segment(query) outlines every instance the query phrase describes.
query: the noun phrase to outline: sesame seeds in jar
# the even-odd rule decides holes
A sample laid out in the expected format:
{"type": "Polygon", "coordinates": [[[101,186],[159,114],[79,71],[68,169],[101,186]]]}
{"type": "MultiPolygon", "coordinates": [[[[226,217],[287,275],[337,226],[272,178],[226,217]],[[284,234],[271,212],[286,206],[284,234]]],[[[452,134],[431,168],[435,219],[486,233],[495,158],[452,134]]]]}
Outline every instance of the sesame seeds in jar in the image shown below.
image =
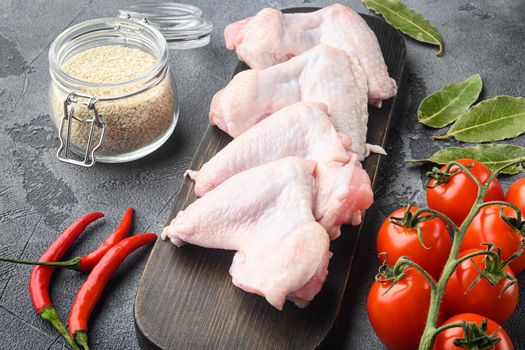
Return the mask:
{"type": "MultiPolygon", "coordinates": [[[[102,116],[107,129],[105,136],[98,151],[98,155],[112,155],[131,152],[140,148],[150,143],[159,137],[171,124],[173,117],[173,104],[174,94],[169,78],[148,90],[125,99],[97,103],[97,110],[102,116]]],[[[139,49],[112,45],[92,48],[73,56],[65,62],[62,68],[65,73],[76,79],[87,82],[102,84],[120,83],[141,76],[152,68],[157,58],[139,49]]],[[[101,98],[133,93],[140,89],[141,83],[137,84],[128,84],[118,87],[114,86],[88,87],[82,88],[79,92],[101,98]]],[[[86,148],[88,139],[89,125],[73,122],[70,136],[73,144],[81,148],[86,148]]],[[[64,94],[56,90],[52,94],[52,102],[54,111],[55,121],[58,127],[62,118],[64,94]]],[[[91,114],[86,105],[79,105],[75,110],[77,118],[88,119],[91,114]]],[[[98,139],[100,131],[95,128],[94,137],[98,139]]]]}
{"type": "MultiPolygon", "coordinates": [[[[122,32],[122,23],[126,24],[126,20],[121,20],[118,27],[107,28],[100,33],[100,41],[106,45],[93,45],[93,31],[88,31],[86,41],[75,39],[57,37],[50,50],[50,71],[53,79],[50,89],[50,99],[53,119],[63,141],[75,154],[86,155],[82,165],[89,166],[89,152],[93,151],[92,158],[104,162],[121,162],[136,159],[150,153],[164,143],[173,131],[177,120],[178,110],[176,91],[167,60],[165,41],[158,32],[159,43],[144,36],[147,32],[144,27],[152,31],[156,30],[141,23],[132,23],[134,30],[122,32]],[[108,38],[108,29],[122,35],[121,41],[113,34],[108,38]],[[96,118],[95,127],[89,122],[96,118]]],[[[59,150],[58,155],[61,160],[71,162],[67,153],[61,159],[59,150]]]]}
{"type": "Polygon", "coordinates": [[[64,62],[62,66],[63,71],[69,75],[79,80],[87,82],[103,84],[123,82],[137,77],[144,74],[152,69],[157,59],[151,54],[137,48],[114,45],[107,45],[88,49],[73,56],[64,62]]]}

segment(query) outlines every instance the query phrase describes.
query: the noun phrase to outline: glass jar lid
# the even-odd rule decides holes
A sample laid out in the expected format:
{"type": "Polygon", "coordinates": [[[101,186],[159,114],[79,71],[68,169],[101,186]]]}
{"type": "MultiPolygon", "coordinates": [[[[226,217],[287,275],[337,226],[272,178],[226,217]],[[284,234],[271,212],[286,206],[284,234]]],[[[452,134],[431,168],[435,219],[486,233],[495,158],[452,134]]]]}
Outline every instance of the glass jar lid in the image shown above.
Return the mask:
{"type": "Polygon", "coordinates": [[[119,18],[127,18],[136,21],[144,21],[161,32],[168,44],[168,48],[173,49],[184,49],[195,48],[207,45],[209,42],[212,29],[212,23],[202,17],[203,11],[196,6],[172,2],[160,2],[158,3],[144,3],[132,5],[123,10],[119,10],[119,18]]]}

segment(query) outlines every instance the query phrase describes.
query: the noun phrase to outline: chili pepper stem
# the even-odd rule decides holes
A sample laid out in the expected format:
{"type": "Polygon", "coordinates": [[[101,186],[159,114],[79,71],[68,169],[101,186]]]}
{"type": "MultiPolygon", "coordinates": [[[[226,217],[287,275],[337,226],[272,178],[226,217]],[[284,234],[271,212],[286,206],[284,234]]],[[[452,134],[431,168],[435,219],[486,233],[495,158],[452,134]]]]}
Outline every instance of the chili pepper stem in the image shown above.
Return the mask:
{"type": "Polygon", "coordinates": [[[60,320],[57,311],[52,307],[46,307],[41,310],[38,314],[44,320],[50,323],[65,339],[72,348],[74,350],[80,350],[80,349],[75,342],[71,337],[66,329],[64,325],[60,320]]]}
{"type": "Polygon", "coordinates": [[[78,257],[67,261],[52,262],[34,261],[23,260],[4,258],[0,258],[0,262],[5,262],[10,263],[30,265],[38,265],[43,266],[58,267],[70,269],[79,271],[80,263],[81,259],[78,257]]]}
{"type": "Polygon", "coordinates": [[[86,331],[77,331],[75,334],[75,341],[85,350],[89,350],[88,340],[88,336],[86,331]]]}

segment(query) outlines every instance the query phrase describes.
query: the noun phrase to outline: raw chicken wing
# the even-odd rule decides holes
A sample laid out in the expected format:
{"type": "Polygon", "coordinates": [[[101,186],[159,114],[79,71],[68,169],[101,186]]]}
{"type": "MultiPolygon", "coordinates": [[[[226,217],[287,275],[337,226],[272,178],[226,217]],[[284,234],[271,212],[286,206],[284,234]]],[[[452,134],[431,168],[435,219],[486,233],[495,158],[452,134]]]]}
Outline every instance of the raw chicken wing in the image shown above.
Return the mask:
{"type": "Polygon", "coordinates": [[[314,12],[304,13],[284,14],[278,10],[267,8],[260,11],[256,16],[233,23],[225,28],[225,38],[227,49],[235,49],[240,60],[246,62],[251,68],[262,69],[285,61],[306,51],[319,44],[325,44],[345,50],[357,57],[368,78],[368,96],[370,103],[380,107],[381,101],[396,95],[397,87],[395,81],[390,78],[376,36],[361,16],[348,7],[341,4],[335,4],[314,12]]]}
{"type": "Polygon", "coordinates": [[[278,309],[282,309],[286,297],[301,307],[306,306],[320,290],[326,279],[328,262],[331,256],[329,249],[329,238],[323,226],[316,222],[312,212],[315,183],[313,175],[316,162],[289,157],[247,170],[234,176],[187,207],[184,211],[180,211],[176,217],[163,231],[162,236],[164,240],[167,236],[177,246],[188,243],[210,248],[236,250],[230,272],[234,284],[245,291],[264,296],[269,303],[278,309]]]}
{"type": "Polygon", "coordinates": [[[235,138],[263,119],[286,106],[300,101],[324,103],[328,108],[328,113],[337,131],[349,135],[352,140],[351,150],[363,158],[370,150],[365,146],[368,116],[367,111],[367,86],[366,77],[356,59],[345,51],[324,45],[320,45],[285,62],[263,70],[252,69],[241,72],[234,77],[228,85],[213,97],[210,109],[210,122],[235,138]]]}
{"type": "Polygon", "coordinates": [[[201,196],[235,174],[264,163],[290,156],[295,156],[306,159],[329,163],[331,162],[348,163],[350,156],[346,150],[351,144],[351,138],[343,134],[337,133],[326,112],[327,108],[325,104],[313,103],[307,104],[300,102],[283,108],[252,127],[232,141],[211,159],[203,165],[199,171],[188,171],[189,176],[196,182],[195,191],[197,195],[201,196]]]}

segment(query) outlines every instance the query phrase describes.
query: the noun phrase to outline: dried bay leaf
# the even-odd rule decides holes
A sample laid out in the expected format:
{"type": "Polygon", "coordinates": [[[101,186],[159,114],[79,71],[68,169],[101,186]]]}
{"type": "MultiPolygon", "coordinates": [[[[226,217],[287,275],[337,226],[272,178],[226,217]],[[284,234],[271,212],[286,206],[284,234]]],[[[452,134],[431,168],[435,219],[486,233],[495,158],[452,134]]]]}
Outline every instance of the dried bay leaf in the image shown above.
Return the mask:
{"type": "Polygon", "coordinates": [[[383,16],[387,23],[388,23],[403,33],[418,41],[438,46],[438,51],[437,56],[441,55],[443,51],[443,42],[438,32],[424,17],[410,9],[398,0],[362,0],[363,3],[371,10],[383,16]]]}
{"type": "Polygon", "coordinates": [[[464,114],[468,109],[478,98],[482,88],[482,81],[479,74],[476,74],[463,81],[450,84],[440,90],[425,98],[420,105],[417,114],[418,118],[421,123],[434,128],[441,128],[446,126],[453,122],[460,116],[464,114]]]}
{"type": "Polygon", "coordinates": [[[502,173],[509,174],[516,174],[525,171],[525,148],[520,146],[507,144],[483,144],[472,147],[452,147],[443,149],[437,152],[428,159],[416,160],[407,161],[412,163],[423,162],[428,162],[441,164],[445,164],[451,161],[463,158],[468,158],[477,160],[483,163],[490,168],[494,170],[512,162],[523,159],[524,163],[520,163],[509,167],[503,170],[502,173]]]}
{"type": "Polygon", "coordinates": [[[499,96],[494,98],[480,102],[472,107],[464,114],[458,118],[456,122],[445,135],[433,137],[439,139],[453,137],[460,141],[474,143],[503,140],[519,136],[525,132],[525,99],[521,97],[503,96],[499,96]]]}

